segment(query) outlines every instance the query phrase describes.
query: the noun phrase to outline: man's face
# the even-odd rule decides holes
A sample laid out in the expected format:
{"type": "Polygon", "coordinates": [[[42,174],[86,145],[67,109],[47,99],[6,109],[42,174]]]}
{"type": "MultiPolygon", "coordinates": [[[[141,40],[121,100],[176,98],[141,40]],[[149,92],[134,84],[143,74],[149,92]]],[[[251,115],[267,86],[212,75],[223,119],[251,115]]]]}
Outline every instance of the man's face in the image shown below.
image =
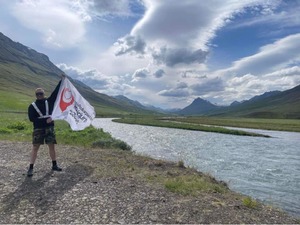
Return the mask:
{"type": "Polygon", "coordinates": [[[40,91],[36,91],[36,92],[35,95],[36,93],[36,98],[39,100],[44,99],[44,91],[42,90],[38,90],[40,91]]]}

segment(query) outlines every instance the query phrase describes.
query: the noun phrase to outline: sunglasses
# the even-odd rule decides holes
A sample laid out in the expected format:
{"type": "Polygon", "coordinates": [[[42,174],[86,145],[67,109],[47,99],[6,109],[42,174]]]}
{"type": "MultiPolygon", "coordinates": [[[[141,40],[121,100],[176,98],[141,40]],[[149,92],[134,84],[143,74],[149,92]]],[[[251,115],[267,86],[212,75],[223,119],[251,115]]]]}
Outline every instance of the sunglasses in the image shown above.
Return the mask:
{"type": "Polygon", "coordinates": [[[35,94],[37,95],[35,96],[41,96],[45,94],[43,92],[39,92],[35,94]]]}

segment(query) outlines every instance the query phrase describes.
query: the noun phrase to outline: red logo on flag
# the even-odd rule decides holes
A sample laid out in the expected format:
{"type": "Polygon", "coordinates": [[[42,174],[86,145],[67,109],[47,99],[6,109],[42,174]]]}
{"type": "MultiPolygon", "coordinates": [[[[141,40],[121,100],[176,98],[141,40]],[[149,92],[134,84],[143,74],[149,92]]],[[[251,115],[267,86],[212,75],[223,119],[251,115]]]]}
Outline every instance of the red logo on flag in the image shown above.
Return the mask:
{"type": "Polygon", "coordinates": [[[74,98],[70,89],[68,88],[64,88],[61,94],[60,103],[60,108],[62,112],[64,112],[68,106],[72,105],[74,102],[74,98]]]}

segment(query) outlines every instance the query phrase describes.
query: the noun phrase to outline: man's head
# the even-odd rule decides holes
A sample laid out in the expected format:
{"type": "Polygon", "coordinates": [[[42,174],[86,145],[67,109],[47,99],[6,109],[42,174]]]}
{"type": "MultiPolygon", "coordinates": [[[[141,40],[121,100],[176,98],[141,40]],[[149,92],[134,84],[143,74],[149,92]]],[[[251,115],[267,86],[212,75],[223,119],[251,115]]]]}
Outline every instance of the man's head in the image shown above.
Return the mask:
{"type": "Polygon", "coordinates": [[[45,91],[41,88],[37,88],[35,91],[36,98],[39,99],[44,99],[45,98],[44,94],[45,96],[45,91]]]}

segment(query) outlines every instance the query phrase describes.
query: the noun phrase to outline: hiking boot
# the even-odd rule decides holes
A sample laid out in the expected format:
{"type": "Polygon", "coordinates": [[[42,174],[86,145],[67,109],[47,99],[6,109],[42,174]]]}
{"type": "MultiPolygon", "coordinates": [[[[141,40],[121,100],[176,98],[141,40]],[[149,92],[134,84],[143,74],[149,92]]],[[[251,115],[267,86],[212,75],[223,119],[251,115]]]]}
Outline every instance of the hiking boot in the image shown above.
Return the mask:
{"type": "Polygon", "coordinates": [[[52,166],[52,170],[55,171],[62,171],[62,168],[61,168],[56,165],[54,166],[52,166]]]}
{"type": "Polygon", "coordinates": [[[29,170],[28,168],[27,175],[29,177],[33,176],[33,169],[31,167],[29,170]]]}

